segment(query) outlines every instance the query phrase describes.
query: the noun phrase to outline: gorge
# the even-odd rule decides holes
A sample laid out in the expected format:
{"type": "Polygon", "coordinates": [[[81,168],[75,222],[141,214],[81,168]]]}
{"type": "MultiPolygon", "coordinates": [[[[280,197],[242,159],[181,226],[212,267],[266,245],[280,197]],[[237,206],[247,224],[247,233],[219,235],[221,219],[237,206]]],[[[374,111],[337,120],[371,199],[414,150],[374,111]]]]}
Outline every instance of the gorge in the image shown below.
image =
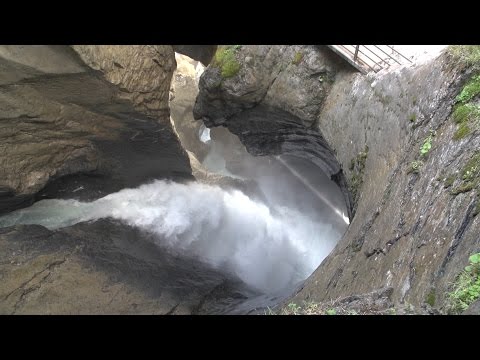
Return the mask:
{"type": "MultiPolygon", "coordinates": [[[[301,45],[186,45],[80,46],[0,46],[0,314],[242,314],[287,313],[324,312],[379,314],[404,313],[427,314],[460,313],[452,307],[449,294],[471,255],[480,252],[479,224],[480,202],[479,118],[477,112],[480,90],[476,83],[479,60],[471,60],[478,47],[450,47],[418,63],[363,75],[325,46],[301,45]]],[[[466,312],[478,313],[479,300],[475,300],[466,312]]]]}

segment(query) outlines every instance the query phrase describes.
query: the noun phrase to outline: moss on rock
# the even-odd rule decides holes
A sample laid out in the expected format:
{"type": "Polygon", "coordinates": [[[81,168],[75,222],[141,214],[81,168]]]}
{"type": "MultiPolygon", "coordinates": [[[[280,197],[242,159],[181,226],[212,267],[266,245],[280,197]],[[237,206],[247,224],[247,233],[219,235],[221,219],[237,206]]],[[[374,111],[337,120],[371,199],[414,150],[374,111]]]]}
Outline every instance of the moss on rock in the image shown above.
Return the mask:
{"type": "Polygon", "coordinates": [[[236,51],[241,47],[237,45],[232,45],[234,46],[219,47],[215,55],[212,65],[220,68],[222,78],[227,79],[235,76],[239,71],[241,69],[241,65],[236,58],[236,51]]]}

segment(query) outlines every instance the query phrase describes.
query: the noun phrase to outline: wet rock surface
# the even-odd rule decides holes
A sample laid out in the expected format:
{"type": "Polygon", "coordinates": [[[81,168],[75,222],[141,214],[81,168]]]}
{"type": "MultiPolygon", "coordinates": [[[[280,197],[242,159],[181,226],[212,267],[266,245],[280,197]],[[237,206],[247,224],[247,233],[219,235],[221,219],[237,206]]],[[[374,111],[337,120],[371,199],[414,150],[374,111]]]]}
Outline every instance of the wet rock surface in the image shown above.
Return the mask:
{"type": "Polygon", "coordinates": [[[467,265],[469,255],[479,251],[478,187],[465,185],[465,169],[473,160],[480,145],[478,130],[461,139],[453,138],[458,128],[450,115],[455,99],[472,74],[470,70],[445,53],[433,60],[417,66],[400,68],[390,72],[364,76],[334,65],[318,51],[304,63],[300,55],[286,66],[283,57],[287,50],[296,54],[304,49],[275,46],[257,48],[244,46],[235,55],[241,66],[238,74],[224,80],[216,66],[209,66],[200,82],[200,91],[194,111],[195,116],[211,126],[225,126],[238,135],[249,151],[255,154],[276,153],[292,153],[304,157],[321,157],[319,167],[331,176],[342,179],[338,182],[344,190],[356,194],[355,199],[345,196],[356,213],[344,237],[291,301],[313,300],[322,302],[365,293],[385,287],[393,288],[391,299],[396,308],[413,306],[418,312],[435,313],[444,311],[446,295],[459,272],[467,265]],[[314,63],[325,68],[321,89],[294,79],[306,79],[314,63]],[[281,93],[270,92],[280,75],[288,72],[281,93]],[[319,96],[299,96],[306,87],[319,96]],[[280,107],[292,117],[274,116],[280,107]],[[431,145],[425,154],[420,151],[426,142],[431,145]],[[299,99],[312,106],[299,106],[299,99]]]}
{"type": "Polygon", "coordinates": [[[323,47],[309,46],[248,46],[244,45],[234,50],[236,59],[241,65],[238,74],[228,78],[222,78],[220,69],[213,62],[206,70],[200,79],[199,92],[194,109],[194,119],[202,120],[207,127],[224,126],[241,139],[249,153],[256,155],[291,155],[310,160],[340,187],[344,196],[349,215],[351,215],[351,200],[342,169],[336,159],[334,153],[318,129],[312,128],[322,108],[325,97],[333,82],[338,71],[350,71],[336,56],[323,47]]]}
{"type": "Polygon", "coordinates": [[[396,305],[411,304],[418,308],[429,303],[437,310],[443,311],[447,293],[459,272],[467,265],[469,255],[477,251],[479,246],[479,219],[474,213],[476,190],[454,195],[447,180],[453,175],[455,179],[453,187],[460,185],[460,175],[479,147],[480,139],[476,133],[458,142],[453,138],[457,125],[452,121],[451,111],[455,98],[470,75],[446,53],[429,63],[416,67],[403,69],[377,77],[363,77],[359,75],[346,75],[342,78],[338,77],[325,103],[318,125],[327,140],[332,146],[349,179],[354,175],[347,165],[368,147],[355,217],[343,238],[314,274],[309,278],[298,295],[299,299],[309,296],[324,299],[363,292],[384,286],[393,286],[392,299],[396,305]],[[426,142],[431,142],[431,148],[427,154],[422,155],[420,150],[426,142]],[[416,161],[419,171],[410,170],[416,161]]]}
{"type": "Polygon", "coordinates": [[[0,46],[0,214],[29,205],[34,201],[46,197],[89,199],[97,198],[125,187],[133,187],[151,179],[163,177],[192,178],[188,158],[171,128],[169,120],[168,95],[171,77],[175,66],[173,49],[169,46],[83,46],[0,46]]]}
{"type": "Polygon", "coordinates": [[[254,293],[246,290],[242,293],[239,281],[207,266],[195,259],[170,252],[155,244],[162,240],[121,223],[109,219],[88,223],[83,223],[53,231],[37,225],[24,225],[0,229],[0,313],[5,314],[184,314],[219,313],[226,311],[254,293]]]}

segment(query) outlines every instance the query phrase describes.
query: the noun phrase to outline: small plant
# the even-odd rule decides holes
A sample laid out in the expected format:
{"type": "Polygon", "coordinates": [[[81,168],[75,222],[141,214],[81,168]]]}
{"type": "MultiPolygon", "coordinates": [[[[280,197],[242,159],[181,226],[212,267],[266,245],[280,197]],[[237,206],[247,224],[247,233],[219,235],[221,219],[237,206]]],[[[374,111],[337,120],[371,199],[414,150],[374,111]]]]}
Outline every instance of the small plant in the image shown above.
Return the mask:
{"type": "Polygon", "coordinates": [[[290,303],[289,302],[288,307],[290,314],[297,315],[300,313],[301,309],[302,308],[298,305],[294,303],[290,303]]]}
{"type": "Polygon", "coordinates": [[[456,101],[464,104],[468,102],[478,95],[480,94],[480,73],[479,75],[473,76],[470,80],[463,88],[459,95],[456,97],[456,101]]]}
{"type": "Polygon", "coordinates": [[[432,131],[430,131],[430,135],[424,140],[423,144],[420,149],[420,155],[424,157],[428,154],[432,146],[432,142],[434,134],[434,132],[432,131]]]}
{"type": "Polygon", "coordinates": [[[327,309],[326,312],[327,315],[337,315],[337,313],[335,309],[327,309]]]}
{"type": "Polygon", "coordinates": [[[469,66],[473,67],[475,71],[476,70],[480,70],[480,45],[453,45],[448,48],[448,51],[453,57],[469,66]]]}
{"type": "Polygon", "coordinates": [[[414,160],[416,161],[412,161],[408,170],[407,173],[408,174],[412,173],[417,174],[419,173],[420,169],[423,165],[423,162],[418,160],[414,160]]]}
{"type": "Polygon", "coordinates": [[[411,114],[409,118],[409,120],[412,124],[413,123],[416,121],[416,114],[411,114]]]}
{"type": "Polygon", "coordinates": [[[471,304],[480,297],[480,252],[469,256],[469,264],[458,276],[454,284],[451,292],[447,294],[447,309],[450,314],[458,314],[466,310],[469,306],[471,304]]]}

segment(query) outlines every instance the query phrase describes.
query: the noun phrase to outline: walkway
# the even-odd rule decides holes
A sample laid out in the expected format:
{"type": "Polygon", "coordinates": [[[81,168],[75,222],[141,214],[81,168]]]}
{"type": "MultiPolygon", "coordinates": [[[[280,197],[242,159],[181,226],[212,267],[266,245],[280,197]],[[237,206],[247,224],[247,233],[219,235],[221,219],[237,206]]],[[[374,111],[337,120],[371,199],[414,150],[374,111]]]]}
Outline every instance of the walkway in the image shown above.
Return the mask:
{"type": "Polygon", "coordinates": [[[394,45],[326,45],[343,58],[358,70],[364,74],[365,74],[371,71],[377,72],[381,70],[389,67],[394,64],[402,65],[412,63],[409,59],[394,49],[394,45]]]}

